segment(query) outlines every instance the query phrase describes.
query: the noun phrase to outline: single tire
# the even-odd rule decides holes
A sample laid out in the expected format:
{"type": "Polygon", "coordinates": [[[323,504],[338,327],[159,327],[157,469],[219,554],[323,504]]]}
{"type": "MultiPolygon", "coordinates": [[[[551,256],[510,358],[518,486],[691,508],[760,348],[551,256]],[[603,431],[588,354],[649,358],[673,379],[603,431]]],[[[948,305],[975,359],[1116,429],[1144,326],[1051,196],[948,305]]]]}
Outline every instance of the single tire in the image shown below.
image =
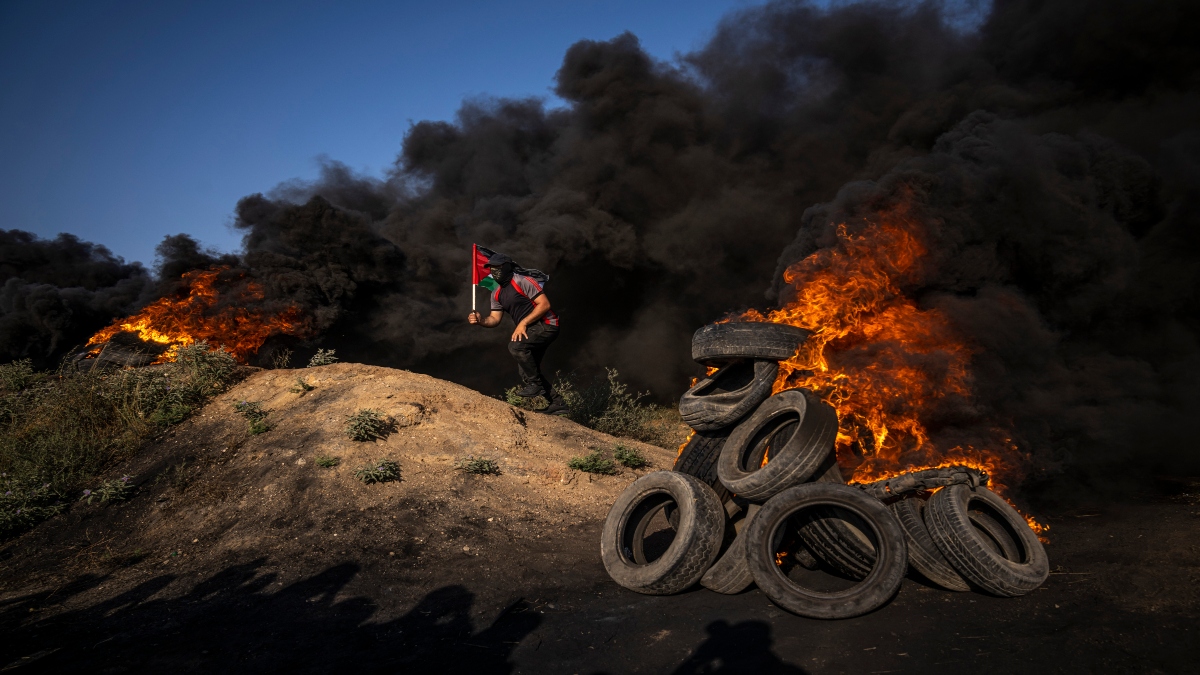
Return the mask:
{"type": "Polygon", "coordinates": [[[807,330],[784,324],[752,322],[732,322],[706,325],[695,332],[692,341],[692,358],[697,362],[706,364],[737,359],[758,359],[778,361],[789,359],[796,354],[799,348],[811,333],[807,330]]]}
{"type": "Polygon", "coordinates": [[[702,577],[700,581],[701,585],[715,592],[725,594],[736,594],[742,592],[754,582],[746,563],[745,531],[761,506],[756,504],[752,504],[747,507],[746,515],[740,521],[740,529],[728,548],[702,577]]]}
{"type": "Polygon", "coordinates": [[[952,591],[969,591],[970,587],[949,562],[934,543],[924,522],[926,499],[916,495],[912,495],[891,503],[889,507],[901,525],[905,535],[910,566],[927,579],[942,588],[952,591]]]}
{"type": "Polygon", "coordinates": [[[729,492],[719,479],[717,467],[724,445],[733,429],[728,428],[705,432],[695,431],[676,460],[672,470],[694,476],[712,487],[722,501],[728,500],[729,492]]]}
{"type": "Polygon", "coordinates": [[[639,478],[621,493],[608,514],[601,536],[601,552],[603,564],[610,575],[619,585],[639,593],[658,595],[677,593],[695,584],[710,567],[719,553],[724,534],[725,512],[721,502],[709,486],[689,475],[671,471],[658,471],[639,478]],[[674,538],[664,552],[652,561],[643,549],[645,529],[655,514],[673,502],[679,515],[674,538]]]}
{"type": "Polygon", "coordinates": [[[886,603],[898,590],[908,564],[902,529],[895,518],[883,504],[852,487],[822,482],[792,487],[776,495],[766,502],[745,531],[747,564],[757,585],[773,602],[794,613],[812,618],[827,619],[849,618],[870,612],[886,603]],[[835,508],[855,514],[865,523],[877,543],[877,563],[860,583],[841,591],[823,592],[802,587],[788,579],[776,563],[775,546],[780,531],[791,526],[791,518],[803,511],[822,506],[835,508]]]}
{"type": "Polygon", "coordinates": [[[718,465],[719,480],[729,491],[752,501],[763,501],[784,490],[804,482],[814,475],[830,455],[838,431],[837,412],[806,389],[783,391],[765,400],[752,415],[735,428],[724,445],[718,465]],[[768,463],[762,464],[764,457],[769,457],[768,463]]]}
{"type": "Polygon", "coordinates": [[[770,395],[779,367],[777,361],[736,361],[723,367],[711,376],[703,379],[682,395],[679,404],[679,410],[684,422],[697,431],[712,431],[731,426],[750,412],[770,395]]]}
{"type": "Polygon", "coordinates": [[[941,489],[932,496],[926,506],[925,521],[933,541],[946,558],[963,577],[981,589],[999,596],[1012,597],[1023,595],[1039,587],[1049,575],[1049,564],[1044,548],[1023,517],[1002,498],[984,487],[972,489],[965,485],[952,485],[941,489]],[[1001,542],[1006,539],[1013,544],[1013,550],[1005,551],[1001,542]],[[1001,528],[996,532],[988,532],[991,527],[1001,528]]]}

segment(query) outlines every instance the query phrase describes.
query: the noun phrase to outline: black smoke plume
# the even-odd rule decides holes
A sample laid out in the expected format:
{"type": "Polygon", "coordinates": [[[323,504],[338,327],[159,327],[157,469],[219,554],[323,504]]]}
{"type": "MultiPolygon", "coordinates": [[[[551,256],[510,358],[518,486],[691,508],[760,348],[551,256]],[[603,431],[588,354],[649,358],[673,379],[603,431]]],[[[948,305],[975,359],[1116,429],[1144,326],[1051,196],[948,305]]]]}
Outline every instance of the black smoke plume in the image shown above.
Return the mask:
{"type": "Polygon", "coordinates": [[[104,247],[82,241],[73,235],[62,234],[49,241],[19,230],[0,230],[0,276],[4,281],[0,293],[0,362],[29,358],[40,368],[56,364],[57,358],[73,346],[83,344],[94,331],[153,297],[153,283],[149,273],[138,263],[126,263],[104,247]]]}
{"type": "MultiPolygon", "coordinates": [[[[585,371],[608,365],[665,400],[677,396],[697,369],[688,358],[691,331],[730,312],[788,301],[781,270],[828,244],[831,224],[863,218],[902,194],[911,196],[928,229],[931,250],[922,279],[905,291],[923,306],[938,307],[979,350],[973,364],[979,410],[1013,427],[1023,448],[1051,465],[1124,461],[1197,467],[1197,454],[1181,445],[1199,402],[1197,185],[1200,180],[1200,52],[1194,44],[1200,6],[1183,0],[999,1],[970,29],[941,3],[863,2],[824,8],[805,2],[778,2],[730,14],[704,48],[670,63],[654,60],[630,34],[572,45],[555,79],[562,108],[534,99],[467,100],[453,122],[420,122],[409,130],[392,170],[381,178],[361,176],[330,160],[315,182],[294,181],[238,203],[236,226],[246,233],[237,269],[268,289],[265,302],[296,302],[310,314],[325,346],[335,346],[348,358],[417,369],[493,392],[515,380],[502,333],[466,326],[470,243],[477,242],[553,275],[547,291],[563,322],[563,336],[548,357],[550,368],[585,371]]],[[[212,255],[182,247],[159,267],[164,276],[213,262],[212,255]]]]}

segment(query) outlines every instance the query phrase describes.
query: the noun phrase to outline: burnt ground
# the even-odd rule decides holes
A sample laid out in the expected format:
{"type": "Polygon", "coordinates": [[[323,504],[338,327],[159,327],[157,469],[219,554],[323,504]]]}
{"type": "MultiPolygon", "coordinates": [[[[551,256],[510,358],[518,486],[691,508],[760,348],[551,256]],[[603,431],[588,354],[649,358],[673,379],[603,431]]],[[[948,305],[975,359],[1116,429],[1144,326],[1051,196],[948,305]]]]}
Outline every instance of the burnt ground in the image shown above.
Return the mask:
{"type": "Polygon", "coordinates": [[[283,583],[277,581],[283,561],[265,555],[187,577],[188,591],[179,597],[159,597],[160,591],[183,577],[168,564],[144,582],[104,600],[57,612],[72,599],[107,582],[106,575],[79,575],[58,588],[9,598],[0,609],[5,637],[0,662],[19,672],[308,672],[649,673],[849,673],[922,672],[932,667],[980,672],[1195,672],[1200,646],[1197,636],[1200,506],[1186,501],[1154,499],[1098,509],[1075,509],[1047,515],[1054,537],[1048,551],[1055,571],[1043,588],[1017,600],[945,592],[908,578],[894,601],[868,616],[833,623],[803,619],[779,610],[755,589],[730,598],[699,589],[671,597],[644,596],[620,589],[608,580],[597,556],[597,522],[546,537],[543,542],[479,559],[468,556],[444,561],[419,594],[402,564],[379,569],[350,551],[328,566],[283,583]]]}
{"type": "MultiPolygon", "coordinates": [[[[614,441],[559,418],[519,417],[503,403],[446,383],[400,371],[341,365],[307,374],[318,388],[306,395],[287,394],[293,375],[272,370],[254,376],[119,468],[142,481],[134,500],[113,506],[80,505],[0,548],[0,671],[24,673],[290,672],[655,673],[886,673],[943,669],[982,672],[1196,672],[1200,649],[1194,634],[1200,607],[1200,504],[1195,483],[1175,483],[1173,497],[1157,492],[1098,506],[1045,506],[1036,512],[1050,526],[1052,575],[1041,589],[1016,600],[946,592],[908,578],[894,600],[870,615],[832,623],[803,619],[779,610],[755,589],[729,598],[699,588],[667,598],[624,591],[609,580],[598,557],[599,530],[608,503],[643,470],[597,479],[563,470],[565,458],[614,441]],[[350,443],[338,435],[343,414],[368,404],[411,419],[386,441],[368,445],[350,443]],[[404,480],[370,487],[353,480],[354,465],[384,455],[399,460],[404,480]],[[230,403],[250,396],[274,409],[273,431],[251,437],[230,403]],[[464,453],[493,452],[505,472],[498,476],[471,476],[453,470],[453,459],[464,453]],[[318,469],[314,460],[324,454],[345,460],[335,469],[318,469]]],[[[647,447],[654,469],[669,465],[673,452],[647,447]]]]}

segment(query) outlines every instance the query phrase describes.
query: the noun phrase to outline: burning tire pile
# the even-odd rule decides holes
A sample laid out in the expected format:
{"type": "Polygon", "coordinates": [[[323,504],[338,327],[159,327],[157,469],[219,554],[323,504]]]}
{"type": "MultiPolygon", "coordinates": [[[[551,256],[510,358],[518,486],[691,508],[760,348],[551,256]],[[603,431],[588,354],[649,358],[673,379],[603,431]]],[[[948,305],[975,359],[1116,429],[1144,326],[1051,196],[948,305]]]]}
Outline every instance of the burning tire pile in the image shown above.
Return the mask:
{"type": "Polygon", "coordinates": [[[837,412],[809,390],[793,389],[771,395],[780,361],[791,357],[808,335],[803,329],[772,323],[728,323],[705,326],[693,336],[692,358],[717,370],[696,384],[680,399],[680,415],[696,431],[678,456],[673,471],[659,471],[639,478],[619,496],[607,516],[601,539],[602,560],[612,579],[627,589],[648,594],[673,594],[699,584],[718,593],[737,594],[755,584],[776,604],[798,615],[824,619],[850,618],[875,610],[895,595],[909,566],[934,584],[951,591],[977,590],[1005,597],[1020,596],[1042,585],[1049,573],[1048,559],[1040,541],[1022,516],[1004,500],[986,487],[987,475],[966,467],[926,469],[867,484],[847,485],[836,462],[834,447],[838,432],[837,412]]]}

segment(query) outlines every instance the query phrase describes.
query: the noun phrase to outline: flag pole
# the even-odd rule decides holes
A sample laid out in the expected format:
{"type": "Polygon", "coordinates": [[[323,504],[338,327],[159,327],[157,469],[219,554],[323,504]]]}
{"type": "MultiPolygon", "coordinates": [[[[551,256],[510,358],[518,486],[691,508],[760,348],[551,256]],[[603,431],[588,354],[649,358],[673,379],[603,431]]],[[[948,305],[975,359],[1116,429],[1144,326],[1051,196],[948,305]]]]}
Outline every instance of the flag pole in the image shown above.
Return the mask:
{"type": "Polygon", "coordinates": [[[476,286],[478,281],[475,277],[477,272],[476,265],[477,245],[473,243],[472,248],[471,262],[472,276],[471,292],[472,306],[472,314],[476,314],[476,286]]]}

